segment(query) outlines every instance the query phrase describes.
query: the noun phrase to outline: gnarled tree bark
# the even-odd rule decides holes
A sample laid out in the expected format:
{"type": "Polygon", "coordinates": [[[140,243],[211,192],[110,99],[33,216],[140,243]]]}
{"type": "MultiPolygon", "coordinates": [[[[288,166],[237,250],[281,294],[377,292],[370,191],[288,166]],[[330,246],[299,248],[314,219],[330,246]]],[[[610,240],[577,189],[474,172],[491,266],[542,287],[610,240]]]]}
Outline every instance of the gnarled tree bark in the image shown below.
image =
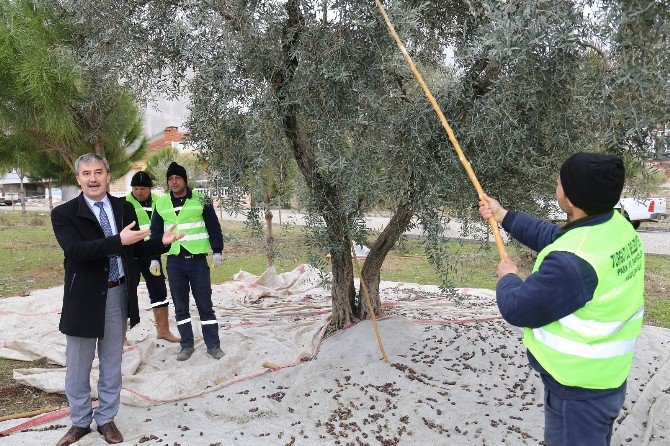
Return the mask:
{"type": "MultiPolygon", "coordinates": [[[[386,257],[405,230],[409,227],[413,213],[413,208],[410,202],[406,202],[398,205],[394,214],[382,232],[371,247],[361,270],[362,278],[367,288],[375,315],[381,315],[381,302],[379,294],[379,288],[381,268],[386,257]]],[[[358,303],[357,308],[357,315],[360,319],[369,317],[369,311],[366,304],[361,300],[365,298],[360,291],[361,298],[358,303]]]]}
{"type": "Polygon", "coordinates": [[[304,25],[304,18],[300,10],[298,0],[289,0],[286,5],[288,15],[284,30],[282,46],[283,63],[280,69],[272,75],[272,84],[279,103],[279,112],[283,122],[285,135],[288,140],[299,169],[316,199],[323,218],[329,230],[329,243],[333,275],[332,294],[333,324],[337,329],[356,321],[353,309],[355,301],[355,291],[347,221],[345,212],[341,209],[340,192],[336,186],[332,184],[318,170],[315,152],[308,142],[299,119],[299,105],[294,101],[290,101],[286,92],[295,74],[299,62],[293,50],[301,35],[304,25]]]}

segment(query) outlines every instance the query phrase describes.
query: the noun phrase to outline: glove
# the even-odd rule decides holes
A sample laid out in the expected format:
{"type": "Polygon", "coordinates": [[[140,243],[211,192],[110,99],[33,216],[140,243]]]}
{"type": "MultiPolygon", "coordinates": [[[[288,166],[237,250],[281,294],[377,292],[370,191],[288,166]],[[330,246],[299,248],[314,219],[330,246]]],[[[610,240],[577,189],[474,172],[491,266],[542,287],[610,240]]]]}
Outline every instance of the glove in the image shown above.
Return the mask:
{"type": "Polygon", "coordinates": [[[223,261],[223,257],[222,253],[215,253],[212,255],[212,259],[213,265],[217,267],[222,265],[223,261]]]}
{"type": "Polygon", "coordinates": [[[159,276],[161,275],[161,271],[160,262],[157,260],[152,260],[149,267],[149,270],[153,276],[159,276]]]}

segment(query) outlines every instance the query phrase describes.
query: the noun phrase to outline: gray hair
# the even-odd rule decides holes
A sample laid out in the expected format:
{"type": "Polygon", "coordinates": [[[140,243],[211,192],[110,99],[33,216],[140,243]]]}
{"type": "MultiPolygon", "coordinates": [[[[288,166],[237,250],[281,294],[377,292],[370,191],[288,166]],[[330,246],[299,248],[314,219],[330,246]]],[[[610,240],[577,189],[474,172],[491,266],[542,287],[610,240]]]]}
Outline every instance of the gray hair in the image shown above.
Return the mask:
{"type": "Polygon", "coordinates": [[[108,161],[103,157],[99,155],[92,153],[87,153],[78,157],[75,162],[75,172],[78,176],[79,172],[79,168],[82,163],[85,164],[95,163],[99,162],[103,163],[108,173],[110,172],[110,167],[108,161]]]}

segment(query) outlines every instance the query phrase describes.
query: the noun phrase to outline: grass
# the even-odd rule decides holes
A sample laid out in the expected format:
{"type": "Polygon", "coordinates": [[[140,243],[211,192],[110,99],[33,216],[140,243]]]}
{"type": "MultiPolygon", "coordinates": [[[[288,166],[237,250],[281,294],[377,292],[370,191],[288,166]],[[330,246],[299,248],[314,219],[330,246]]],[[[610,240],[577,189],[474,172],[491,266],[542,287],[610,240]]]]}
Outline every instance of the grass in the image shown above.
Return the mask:
{"type": "Polygon", "coordinates": [[[30,224],[26,227],[20,225],[20,213],[5,211],[0,214],[0,297],[19,295],[27,295],[31,290],[51,287],[62,283],[63,277],[63,254],[52,232],[48,213],[31,213],[28,220],[30,224]]]}
{"type": "MultiPolygon", "coordinates": [[[[0,211],[0,297],[29,294],[31,290],[52,287],[63,283],[63,254],[53,235],[48,213],[29,212],[28,226],[21,225],[20,212],[0,211]]],[[[263,273],[267,264],[264,240],[249,233],[241,223],[223,222],[223,230],[227,239],[223,266],[211,269],[213,284],[230,280],[240,269],[255,274],[263,273]]],[[[494,248],[471,242],[452,242],[448,244],[450,263],[456,266],[449,276],[456,286],[494,289],[497,281],[495,274],[498,256],[494,248]]],[[[64,395],[54,395],[17,384],[12,377],[12,369],[35,365],[0,358],[0,416],[38,409],[45,406],[67,405],[64,395]]],[[[404,241],[402,248],[391,251],[382,268],[382,280],[424,284],[439,284],[438,276],[427,260],[419,241],[410,238],[404,241]]],[[[646,306],[645,323],[670,328],[670,256],[646,255],[646,306]]],[[[305,236],[301,228],[286,227],[275,230],[277,257],[275,263],[278,272],[288,271],[309,260],[305,236]]],[[[517,262],[522,276],[528,275],[534,259],[528,250],[512,245],[508,251],[517,262]]]]}
{"type": "Polygon", "coordinates": [[[41,365],[20,361],[4,359],[0,359],[0,417],[2,417],[49,407],[56,407],[58,408],[67,406],[67,400],[65,396],[61,394],[49,393],[30,387],[17,384],[13,379],[13,370],[17,368],[36,367],[53,367],[46,365],[41,365]]]}
{"type": "Polygon", "coordinates": [[[670,256],[648,255],[645,258],[645,302],[646,306],[645,319],[646,324],[670,328],[670,256]]]}

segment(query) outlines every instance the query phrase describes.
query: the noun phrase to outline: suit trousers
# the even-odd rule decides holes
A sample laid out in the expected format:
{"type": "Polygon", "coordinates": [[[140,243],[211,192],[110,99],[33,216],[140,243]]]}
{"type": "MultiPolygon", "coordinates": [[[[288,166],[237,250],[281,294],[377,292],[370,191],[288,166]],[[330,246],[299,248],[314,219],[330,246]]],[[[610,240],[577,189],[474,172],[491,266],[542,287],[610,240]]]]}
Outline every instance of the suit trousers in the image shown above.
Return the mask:
{"type": "Polygon", "coordinates": [[[81,427],[88,427],[94,417],[98,427],[113,420],[119,411],[121,384],[122,386],[121,367],[122,355],[127,323],[127,302],[126,283],[108,289],[106,298],[104,338],[87,338],[71,336],[67,336],[65,392],[69,402],[71,420],[73,425],[81,427]],[[91,371],[97,347],[99,362],[98,395],[99,403],[94,415],[92,406],[90,380],[91,371]]]}

